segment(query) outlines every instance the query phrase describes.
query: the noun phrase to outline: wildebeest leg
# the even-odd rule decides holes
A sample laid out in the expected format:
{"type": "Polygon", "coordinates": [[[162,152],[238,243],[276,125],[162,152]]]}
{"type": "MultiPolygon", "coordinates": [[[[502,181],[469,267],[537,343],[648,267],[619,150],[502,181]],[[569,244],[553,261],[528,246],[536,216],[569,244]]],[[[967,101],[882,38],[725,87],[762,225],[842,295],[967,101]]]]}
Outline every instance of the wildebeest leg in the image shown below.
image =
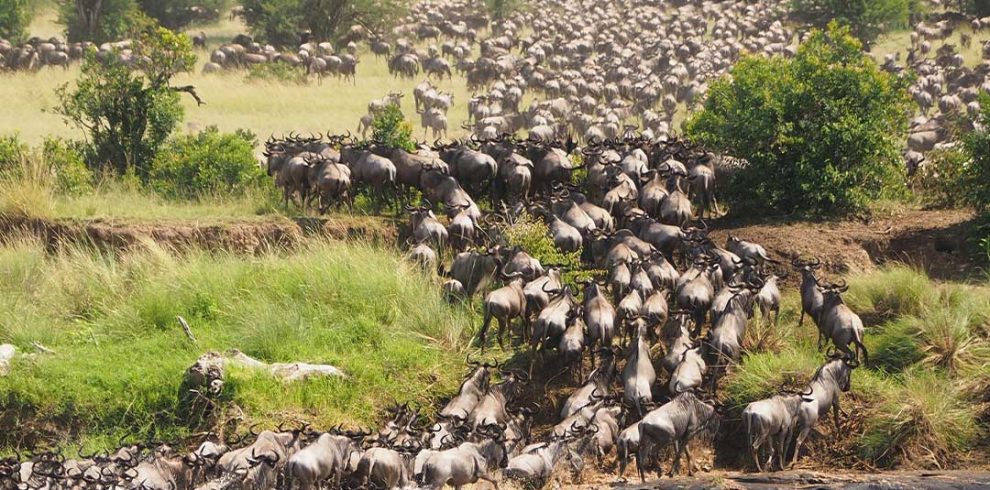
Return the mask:
{"type": "Polygon", "coordinates": [[[692,457],[689,445],[689,441],[685,440],[683,444],[683,448],[687,459],[688,469],[688,476],[693,476],[695,470],[695,466],[693,462],[693,457],[692,457]]]}
{"type": "MultiPolygon", "coordinates": [[[[498,343],[500,347],[504,352],[505,348],[503,337],[504,339],[504,333],[506,329],[506,324],[509,323],[508,318],[499,317],[497,320],[499,325],[497,336],[498,343]]],[[[510,345],[511,343],[511,330],[510,332],[510,345]]]]}
{"type": "Polygon", "coordinates": [[[748,435],[750,451],[755,465],[759,472],[764,472],[761,463],[761,459],[759,456],[759,450],[762,444],[762,434],[758,434],[755,439],[752,433],[752,428],[748,428],[748,435]]]}
{"type": "Polygon", "coordinates": [[[836,396],[832,406],[833,411],[834,423],[837,430],[840,429],[840,405],[839,398],[840,397],[836,396]]]}
{"type": "Polygon", "coordinates": [[[490,475],[486,473],[478,475],[480,476],[477,477],[481,480],[487,481],[487,482],[491,483],[496,490],[498,489],[498,485],[494,478],[490,475]]]}
{"type": "Polygon", "coordinates": [[[484,314],[484,320],[482,328],[479,331],[479,340],[482,352],[483,353],[485,349],[487,332],[489,328],[492,319],[492,315],[487,308],[484,314]]]}
{"type": "MultiPolygon", "coordinates": [[[[787,454],[788,443],[791,437],[792,429],[785,429],[778,434],[777,441],[778,468],[782,471],[784,468],[784,459],[786,458],[787,454]]],[[[772,460],[771,462],[771,469],[772,467],[772,460]]]]}
{"type": "Polygon", "coordinates": [[[805,316],[805,312],[803,308],[802,308],[799,319],[799,327],[803,325],[803,321],[805,316]]]}
{"type": "Polygon", "coordinates": [[[773,326],[777,327],[779,320],[780,309],[779,306],[776,306],[772,308],[774,313],[773,326]]]}
{"type": "Polygon", "coordinates": [[[678,439],[673,440],[674,448],[674,460],[670,470],[668,474],[669,477],[673,477],[679,473],[680,467],[680,459],[684,450],[687,444],[678,439]]]}
{"type": "Polygon", "coordinates": [[[791,466],[795,465],[798,459],[800,448],[803,443],[810,433],[811,427],[810,426],[806,427],[802,427],[800,431],[797,436],[795,444],[793,458],[792,456],[791,466]]]}
{"type": "Polygon", "coordinates": [[[650,443],[648,436],[645,435],[643,426],[641,424],[640,429],[640,443],[636,457],[637,469],[642,483],[645,483],[645,469],[646,459],[650,443]]]}

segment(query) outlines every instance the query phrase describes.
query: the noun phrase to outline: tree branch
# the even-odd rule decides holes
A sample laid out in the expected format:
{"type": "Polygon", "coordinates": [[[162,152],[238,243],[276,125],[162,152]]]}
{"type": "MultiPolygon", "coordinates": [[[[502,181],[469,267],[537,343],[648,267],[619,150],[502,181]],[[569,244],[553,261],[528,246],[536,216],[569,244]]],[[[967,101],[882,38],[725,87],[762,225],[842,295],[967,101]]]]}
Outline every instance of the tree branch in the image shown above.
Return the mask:
{"type": "Polygon", "coordinates": [[[205,102],[197,95],[195,87],[191,85],[186,86],[176,87],[169,87],[174,91],[178,92],[182,92],[190,94],[196,101],[198,106],[205,105],[205,102]]]}

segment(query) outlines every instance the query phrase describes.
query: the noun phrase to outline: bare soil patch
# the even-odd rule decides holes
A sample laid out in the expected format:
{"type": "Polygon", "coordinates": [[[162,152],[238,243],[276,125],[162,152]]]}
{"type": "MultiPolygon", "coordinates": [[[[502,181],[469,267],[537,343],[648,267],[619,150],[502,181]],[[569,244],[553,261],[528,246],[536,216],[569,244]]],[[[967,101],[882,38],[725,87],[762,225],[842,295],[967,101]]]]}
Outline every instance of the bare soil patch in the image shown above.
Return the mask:
{"type": "Polygon", "coordinates": [[[978,224],[975,214],[967,210],[906,210],[888,217],[876,218],[869,221],[857,220],[821,222],[770,220],[760,221],[742,218],[712,222],[713,238],[721,245],[729,235],[760,243],[781,261],[797,256],[822,258],[828,270],[835,272],[868,271],[889,261],[898,261],[920,267],[933,277],[939,279],[968,279],[978,273],[980,256],[972,237],[978,224]]]}

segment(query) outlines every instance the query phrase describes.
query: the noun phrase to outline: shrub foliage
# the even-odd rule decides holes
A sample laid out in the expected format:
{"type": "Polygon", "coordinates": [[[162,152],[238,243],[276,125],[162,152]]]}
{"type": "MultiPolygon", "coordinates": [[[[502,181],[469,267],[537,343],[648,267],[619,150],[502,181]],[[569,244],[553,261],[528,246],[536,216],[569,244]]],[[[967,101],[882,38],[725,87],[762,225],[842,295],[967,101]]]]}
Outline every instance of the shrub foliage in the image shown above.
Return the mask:
{"type": "Polygon", "coordinates": [[[252,33],[260,39],[279,46],[293,46],[307,38],[320,41],[340,42],[354,36],[350,29],[356,25],[363,26],[362,31],[369,30],[376,34],[383,34],[405,10],[407,4],[400,0],[245,0],[241,2],[244,8],[244,18],[252,33]]]}
{"type": "Polygon", "coordinates": [[[404,116],[400,109],[393,105],[388,105],[385,109],[375,116],[372,123],[372,139],[375,143],[383,146],[387,148],[399,148],[411,152],[415,150],[415,143],[412,136],[412,127],[409,122],[405,121],[404,116]]]}
{"type": "Polygon", "coordinates": [[[961,173],[961,187],[964,199],[979,211],[985,214],[990,213],[990,130],[987,125],[990,124],[990,97],[984,94],[980,99],[982,109],[978,119],[978,129],[970,133],[964,137],[964,147],[970,159],[961,173]]]}
{"type": "Polygon", "coordinates": [[[131,171],[142,179],[146,179],[151,161],[181,120],[183,114],[178,95],[180,91],[192,91],[192,87],[174,87],[170,85],[171,78],[178,72],[191,69],[196,60],[188,38],[163,28],[146,30],[141,36],[135,51],[136,56],[145,56],[150,61],[141,65],[142,71],[134,71],[129,67],[112,59],[101,61],[91,54],[84,62],[81,75],[72,91],[66,83],[56,91],[61,104],[54,109],[69,122],[84,131],[88,138],[86,158],[90,168],[113,171],[121,175],[131,171]]]}
{"type": "Polygon", "coordinates": [[[0,2],[0,39],[12,40],[16,42],[21,40],[27,35],[27,31],[31,18],[31,12],[27,0],[4,0],[0,2]]]}
{"type": "Polygon", "coordinates": [[[906,130],[910,104],[903,81],[880,70],[847,29],[832,23],[826,31],[813,31],[808,40],[801,45],[795,58],[746,56],[732,69],[731,76],[713,83],[704,106],[685,126],[690,137],[715,149],[748,160],[748,166],[734,173],[723,188],[732,204],[745,208],[769,209],[782,213],[798,212],[817,215],[844,214],[864,210],[871,201],[901,191],[902,181],[899,150],[906,130]]]}
{"type": "Polygon", "coordinates": [[[895,28],[907,27],[914,0],[792,0],[792,11],[801,21],[819,27],[824,27],[834,21],[850,26],[852,33],[866,45],[870,45],[883,33],[895,28]]]}
{"type": "Polygon", "coordinates": [[[260,178],[262,172],[253,155],[255,136],[249,132],[222,133],[214,126],[194,135],[183,135],[172,139],[154,159],[151,170],[150,182],[156,191],[170,197],[194,198],[205,195],[224,196],[242,193],[246,187],[260,178]]]}

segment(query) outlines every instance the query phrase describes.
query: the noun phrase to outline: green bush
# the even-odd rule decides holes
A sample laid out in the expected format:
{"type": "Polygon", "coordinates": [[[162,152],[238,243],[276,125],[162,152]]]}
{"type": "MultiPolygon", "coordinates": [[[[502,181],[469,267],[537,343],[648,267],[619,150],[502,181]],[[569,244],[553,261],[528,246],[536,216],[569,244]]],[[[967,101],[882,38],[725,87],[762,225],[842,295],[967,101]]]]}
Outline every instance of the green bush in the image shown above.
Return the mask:
{"type": "Polygon", "coordinates": [[[67,194],[80,194],[92,188],[93,175],[87,167],[79,144],[55,137],[45,138],[42,148],[42,157],[53,173],[55,178],[55,183],[58,191],[67,194]]]}
{"type": "Polygon", "coordinates": [[[141,10],[150,17],[156,20],[164,27],[175,30],[183,28],[193,23],[200,22],[214,21],[218,19],[220,14],[226,7],[228,2],[224,0],[139,0],[141,10]]]}
{"type": "Polygon", "coordinates": [[[412,137],[412,127],[409,122],[405,121],[404,116],[400,109],[393,105],[389,105],[374,117],[372,124],[372,141],[387,148],[398,148],[410,152],[415,151],[415,143],[412,137]]]}
{"type": "Polygon", "coordinates": [[[349,34],[351,26],[360,25],[375,32],[384,32],[392,27],[407,8],[406,2],[398,0],[243,0],[241,4],[244,8],[243,16],[252,34],[259,39],[278,46],[297,46],[303,39],[302,33],[307,32],[314,40],[339,42],[349,34]]]}
{"type": "Polygon", "coordinates": [[[59,21],[65,28],[68,42],[89,41],[100,43],[117,41],[127,38],[131,34],[147,27],[152,21],[140,11],[135,0],[75,0],[60,2],[59,15],[59,21]]]}
{"type": "Polygon", "coordinates": [[[834,21],[850,26],[853,34],[867,46],[871,45],[881,34],[895,28],[907,27],[914,2],[909,0],[792,0],[792,13],[803,22],[821,28],[834,21]]]}
{"type": "Polygon", "coordinates": [[[308,83],[309,79],[304,68],[295,66],[285,63],[261,63],[250,66],[246,79],[249,81],[262,81],[266,82],[271,81],[285,83],[293,83],[303,85],[308,83]]]}
{"type": "Polygon", "coordinates": [[[909,182],[910,186],[925,205],[937,207],[954,207],[966,204],[965,196],[959,192],[961,180],[969,164],[969,156],[964,148],[951,147],[933,150],[926,155],[926,160],[911,177],[909,182]]]}
{"type": "Polygon", "coordinates": [[[28,146],[20,140],[21,139],[16,134],[12,135],[0,136],[0,175],[9,175],[19,171],[22,166],[22,162],[27,155],[29,150],[28,146]]]}
{"type": "Polygon", "coordinates": [[[990,130],[987,125],[990,124],[990,96],[984,94],[979,98],[982,109],[978,117],[981,129],[976,130],[963,137],[964,146],[971,160],[961,175],[962,192],[964,199],[981,213],[990,214],[990,130]]]}
{"type": "Polygon", "coordinates": [[[31,20],[31,11],[27,0],[0,0],[0,39],[6,39],[17,43],[26,37],[28,28],[31,20]]]}
{"type": "Polygon", "coordinates": [[[581,265],[579,252],[565,253],[560,251],[555,245],[550,235],[549,228],[541,221],[526,214],[522,214],[514,223],[503,230],[503,235],[508,246],[513,247],[517,246],[524,250],[543,264],[556,264],[561,265],[568,269],[579,269],[581,265]]]}
{"type": "Polygon", "coordinates": [[[61,86],[56,92],[60,102],[55,111],[80,130],[86,131],[89,142],[86,149],[86,163],[94,170],[122,175],[132,172],[140,179],[146,180],[150,163],[182,119],[183,113],[178,94],[182,92],[190,92],[196,97],[193,87],[172,87],[169,82],[176,73],[190,70],[196,61],[188,36],[178,34],[163,28],[155,28],[142,32],[135,48],[135,56],[150,61],[140,64],[141,71],[114,60],[101,61],[91,54],[84,61],[81,75],[71,90],[68,84],[61,86]]]}
{"type": "Polygon", "coordinates": [[[702,110],[694,115],[686,124],[687,133],[692,139],[718,151],[745,159],[749,165],[733,173],[721,187],[736,211],[753,210],[820,215],[841,215],[867,210],[870,203],[882,197],[897,197],[903,194],[903,173],[899,149],[903,145],[911,103],[902,80],[880,70],[874,60],[863,53],[861,44],[845,29],[832,23],[826,31],[814,30],[793,59],[747,56],[737,63],[729,76],[713,82],[702,110]]]}
{"type": "Polygon", "coordinates": [[[212,126],[194,135],[184,135],[173,138],[156,156],[152,164],[149,182],[155,190],[168,197],[181,198],[192,198],[208,195],[230,196],[242,193],[246,187],[257,182],[263,173],[254,156],[255,135],[242,130],[233,133],[222,133],[212,126]]]}

